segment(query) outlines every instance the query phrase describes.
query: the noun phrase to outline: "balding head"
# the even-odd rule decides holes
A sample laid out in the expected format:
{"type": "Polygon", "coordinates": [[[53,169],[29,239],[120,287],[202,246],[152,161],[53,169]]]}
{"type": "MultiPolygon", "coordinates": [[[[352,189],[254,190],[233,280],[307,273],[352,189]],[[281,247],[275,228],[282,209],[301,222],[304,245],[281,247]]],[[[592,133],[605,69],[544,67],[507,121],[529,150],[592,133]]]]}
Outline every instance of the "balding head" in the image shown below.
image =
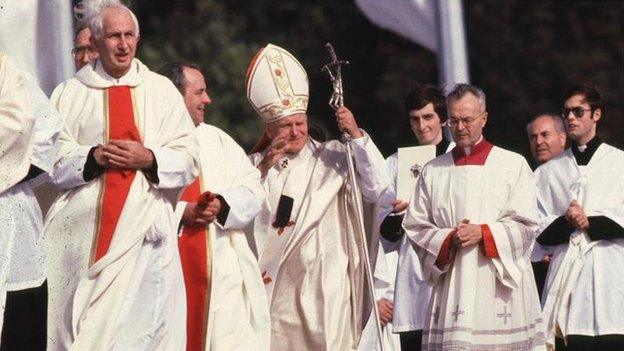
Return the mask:
{"type": "Polygon", "coordinates": [[[531,152],[534,159],[541,164],[546,162],[562,153],[565,148],[566,140],[566,134],[563,122],[560,117],[550,114],[540,114],[527,124],[527,131],[531,152]]]}

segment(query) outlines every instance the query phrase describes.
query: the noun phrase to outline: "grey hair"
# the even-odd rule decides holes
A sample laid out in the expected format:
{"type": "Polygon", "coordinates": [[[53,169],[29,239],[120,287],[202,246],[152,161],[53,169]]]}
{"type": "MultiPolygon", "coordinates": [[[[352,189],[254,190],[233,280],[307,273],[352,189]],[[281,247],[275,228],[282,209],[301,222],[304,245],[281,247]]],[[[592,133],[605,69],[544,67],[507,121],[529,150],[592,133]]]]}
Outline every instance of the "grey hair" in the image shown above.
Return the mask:
{"type": "Polygon", "coordinates": [[[103,15],[105,10],[115,8],[123,9],[128,11],[135,25],[136,33],[137,37],[139,34],[139,26],[138,19],[132,11],[119,0],[84,0],[74,6],[74,12],[77,20],[85,23],[90,30],[91,34],[94,39],[99,39],[103,33],[103,15]]]}
{"type": "Polygon", "coordinates": [[[548,118],[552,120],[554,127],[556,132],[561,133],[565,133],[565,127],[562,118],[554,114],[550,113],[543,113],[538,115],[531,119],[531,120],[527,125],[526,127],[528,132],[533,123],[538,119],[543,118],[548,118]]]}
{"type": "Polygon", "coordinates": [[[471,94],[476,97],[483,111],[487,110],[486,109],[486,96],[482,89],[476,86],[465,83],[459,83],[454,86],[447,95],[446,100],[447,106],[449,106],[451,102],[458,100],[462,98],[467,94],[471,94]]]}

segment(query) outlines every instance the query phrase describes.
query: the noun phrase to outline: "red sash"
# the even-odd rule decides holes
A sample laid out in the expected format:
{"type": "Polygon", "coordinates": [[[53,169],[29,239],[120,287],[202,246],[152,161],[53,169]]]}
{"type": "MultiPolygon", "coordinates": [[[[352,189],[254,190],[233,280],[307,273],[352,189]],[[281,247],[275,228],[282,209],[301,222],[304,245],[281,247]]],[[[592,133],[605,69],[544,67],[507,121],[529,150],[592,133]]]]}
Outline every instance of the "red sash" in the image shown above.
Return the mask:
{"type": "MultiPolygon", "coordinates": [[[[107,253],[131,186],[136,174],[136,170],[106,169],[104,173],[104,186],[101,199],[100,216],[98,230],[95,240],[95,255],[92,262],[97,261],[107,253]]],[[[114,86],[107,89],[107,99],[106,103],[108,108],[108,140],[119,139],[141,142],[141,137],[135,124],[133,104],[130,87],[126,86],[114,86]]]]}
{"type": "MultiPolygon", "coordinates": [[[[211,279],[211,262],[209,258],[210,250],[210,236],[207,226],[191,226],[185,225],[181,236],[178,242],[186,290],[187,302],[187,351],[205,351],[206,332],[210,299],[211,279]]],[[[180,200],[195,204],[202,193],[199,179],[197,179],[186,188],[180,200]]]]}

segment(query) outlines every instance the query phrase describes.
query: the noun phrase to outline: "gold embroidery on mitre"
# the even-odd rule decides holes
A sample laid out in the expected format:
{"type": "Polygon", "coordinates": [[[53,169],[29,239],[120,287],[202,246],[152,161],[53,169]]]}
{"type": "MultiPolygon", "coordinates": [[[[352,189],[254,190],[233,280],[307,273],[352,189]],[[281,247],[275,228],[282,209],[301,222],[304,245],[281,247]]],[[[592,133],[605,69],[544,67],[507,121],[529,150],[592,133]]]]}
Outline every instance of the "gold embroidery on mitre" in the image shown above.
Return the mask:
{"type": "Polygon", "coordinates": [[[284,116],[290,115],[298,112],[305,113],[307,109],[309,97],[305,95],[296,95],[289,103],[291,104],[288,106],[284,106],[283,102],[272,102],[263,106],[257,108],[257,110],[266,121],[270,122],[284,116]]]}

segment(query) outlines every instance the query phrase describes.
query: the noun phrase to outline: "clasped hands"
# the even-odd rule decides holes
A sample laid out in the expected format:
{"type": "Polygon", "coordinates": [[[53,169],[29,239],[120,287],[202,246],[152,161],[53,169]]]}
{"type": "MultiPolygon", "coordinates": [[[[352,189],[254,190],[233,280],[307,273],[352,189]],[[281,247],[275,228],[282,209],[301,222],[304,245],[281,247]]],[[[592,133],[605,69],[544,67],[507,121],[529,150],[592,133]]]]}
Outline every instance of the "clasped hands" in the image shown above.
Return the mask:
{"type": "Polygon", "coordinates": [[[576,200],[572,200],[565,214],[565,217],[569,224],[573,226],[576,230],[585,230],[589,229],[589,223],[588,218],[580,204],[576,200]]]}
{"type": "Polygon", "coordinates": [[[193,226],[207,225],[213,222],[217,217],[223,206],[220,198],[216,196],[212,196],[203,207],[197,203],[187,203],[181,220],[183,224],[193,226]]]}
{"type": "Polygon", "coordinates": [[[454,247],[458,248],[471,246],[480,243],[483,239],[483,235],[481,231],[481,226],[479,225],[469,223],[469,219],[464,219],[457,225],[453,228],[449,234],[452,235],[452,242],[454,247]]]}
{"type": "Polygon", "coordinates": [[[102,145],[98,145],[93,154],[97,164],[105,168],[132,169],[148,169],[152,167],[154,163],[154,157],[153,153],[139,142],[128,140],[111,140],[108,144],[102,145]]]}

